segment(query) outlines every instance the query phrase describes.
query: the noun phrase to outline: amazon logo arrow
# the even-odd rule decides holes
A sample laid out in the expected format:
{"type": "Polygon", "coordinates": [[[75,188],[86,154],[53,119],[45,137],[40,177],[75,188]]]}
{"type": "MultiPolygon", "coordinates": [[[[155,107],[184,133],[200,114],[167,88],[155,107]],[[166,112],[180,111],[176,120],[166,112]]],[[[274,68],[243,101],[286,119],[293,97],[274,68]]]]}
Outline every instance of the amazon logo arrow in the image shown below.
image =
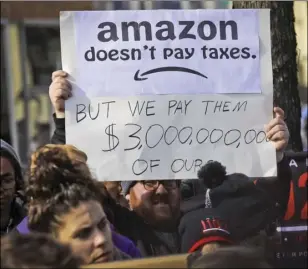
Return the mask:
{"type": "Polygon", "coordinates": [[[142,81],[148,79],[147,77],[143,77],[154,73],[163,72],[184,72],[200,76],[207,79],[207,76],[206,76],[199,72],[188,68],[183,67],[179,67],[171,66],[169,67],[163,67],[152,69],[141,74],[140,75],[140,70],[137,70],[134,76],[134,80],[137,81],[142,81]]]}

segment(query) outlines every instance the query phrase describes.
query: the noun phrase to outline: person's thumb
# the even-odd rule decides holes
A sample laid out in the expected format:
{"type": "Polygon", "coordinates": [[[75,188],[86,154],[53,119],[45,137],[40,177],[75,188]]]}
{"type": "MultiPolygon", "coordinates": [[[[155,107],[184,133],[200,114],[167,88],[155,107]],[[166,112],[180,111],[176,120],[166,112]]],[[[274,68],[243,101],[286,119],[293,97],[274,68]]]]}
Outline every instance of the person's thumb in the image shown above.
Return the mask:
{"type": "Polygon", "coordinates": [[[284,119],[284,112],[281,108],[277,107],[274,107],[274,116],[275,118],[279,118],[284,119]]]}

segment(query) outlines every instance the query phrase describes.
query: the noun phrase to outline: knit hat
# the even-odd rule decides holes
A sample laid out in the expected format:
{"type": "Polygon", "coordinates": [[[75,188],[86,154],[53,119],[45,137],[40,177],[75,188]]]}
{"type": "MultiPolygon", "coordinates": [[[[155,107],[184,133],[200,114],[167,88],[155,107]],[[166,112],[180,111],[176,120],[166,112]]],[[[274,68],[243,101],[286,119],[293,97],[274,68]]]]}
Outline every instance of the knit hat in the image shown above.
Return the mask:
{"type": "Polygon", "coordinates": [[[279,214],[279,211],[274,200],[262,189],[254,184],[250,178],[243,174],[236,173],[228,175],[224,172],[224,167],[214,162],[206,165],[207,167],[202,168],[198,174],[200,180],[203,181],[206,187],[210,186],[213,188],[207,189],[205,193],[194,197],[182,203],[182,210],[185,212],[207,207],[217,210],[224,220],[228,222],[228,228],[234,240],[240,241],[250,236],[256,235],[262,230],[267,228],[267,226],[273,223],[279,214]]]}
{"type": "Polygon", "coordinates": [[[181,241],[181,253],[191,253],[202,248],[206,244],[214,242],[221,242],[229,244],[232,244],[232,239],[227,227],[228,226],[226,222],[222,220],[217,211],[211,209],[204,208],[192,211],[185,214],[181,219],[179,227],[179,233],[181,241]]]}
{"type": "Polygon", "coordinates": [[[129,192],[131,187],[132,187],[139,181],[122,181],[121,184],[123,195],[126,196],[129,192]]]}

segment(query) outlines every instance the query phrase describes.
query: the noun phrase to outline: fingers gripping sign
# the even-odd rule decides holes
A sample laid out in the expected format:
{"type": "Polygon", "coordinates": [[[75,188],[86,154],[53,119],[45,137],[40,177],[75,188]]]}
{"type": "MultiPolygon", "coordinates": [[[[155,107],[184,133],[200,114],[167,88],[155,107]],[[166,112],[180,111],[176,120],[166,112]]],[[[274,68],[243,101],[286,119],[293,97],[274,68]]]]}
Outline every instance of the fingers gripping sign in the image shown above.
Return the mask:
{"type": "Polygon", "coordinates": [[[265,126],[265,130],[267,139],[274,143],[275,149],[276,147],[277,158],[277,162],[281,161],[283,157],[284,151],[286,148],[288,144],[289,138],[289,131],[287,126],[284,120],[284,112],[281,108],[277,107],[274,107],[274,118],[265,126]]]}
{"type": "Polygon", "coordinates": [[[65,71],[59,70],[52,73],[52,82],[50,85],[49,89],[49,93],[50,99],[54,108],[55,112],[57,118],[64,118],[65,105],[64,104],[65,100],[66,100],[72,96],[72,89],[70,84],[67,78],[68,74],[65,71]]]}

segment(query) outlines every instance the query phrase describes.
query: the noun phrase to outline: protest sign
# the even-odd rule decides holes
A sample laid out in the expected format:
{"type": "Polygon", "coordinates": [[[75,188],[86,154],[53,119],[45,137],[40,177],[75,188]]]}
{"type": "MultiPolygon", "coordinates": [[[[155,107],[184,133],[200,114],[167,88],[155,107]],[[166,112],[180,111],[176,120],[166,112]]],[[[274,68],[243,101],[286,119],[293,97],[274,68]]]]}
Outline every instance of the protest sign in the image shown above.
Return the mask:
{"type": "Polygon", "coordinates": [[[251,176],[271,176],[276,174],[275,151],[272,144],[267,141],[263,129],[272,117],[273,89],[272,81],[269,10],[154,10],[152,11],[106,11],[62,12],[60,17],[61,27],[61,45],[63,69],[69,73],[73,89],[73,96],[66,104],[66,142],[74,145],[87,153],[90,166],[100,180],[182,179],[195,178],[199,168],[209,160],[217,160],[227,167],[228,172],[241,172],[251,176]]]}

